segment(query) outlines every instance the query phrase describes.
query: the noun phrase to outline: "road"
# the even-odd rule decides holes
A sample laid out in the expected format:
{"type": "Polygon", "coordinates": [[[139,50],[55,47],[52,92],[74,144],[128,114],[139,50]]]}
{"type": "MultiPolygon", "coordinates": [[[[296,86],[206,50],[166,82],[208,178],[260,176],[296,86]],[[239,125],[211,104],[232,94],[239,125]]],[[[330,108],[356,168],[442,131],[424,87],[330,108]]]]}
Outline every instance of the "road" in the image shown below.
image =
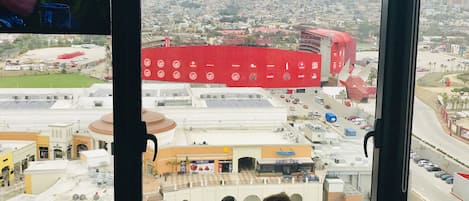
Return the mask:
{"type": "Polygon", "coordinates": [[[413,128],[413,133],[417,136],[439,148],[460,161],[465,164],[469,166],[469,157],[467,157],[467,153],[469,153],[469,145],[451,137],[442,129],[434,110],[425,104],[416,97],[414,103],[413,128]]]}
{"type": "Polygon", "coordinates": [[[434,172],[428,172],[422,167],[417,166],[414,162],[411,162],[410,169],[411,170],[410,185],[411,188],[418,192],[430,201],[460,201],[450,194],[452,185],[447,184],[439,178],[434,177],[434,172]]]}

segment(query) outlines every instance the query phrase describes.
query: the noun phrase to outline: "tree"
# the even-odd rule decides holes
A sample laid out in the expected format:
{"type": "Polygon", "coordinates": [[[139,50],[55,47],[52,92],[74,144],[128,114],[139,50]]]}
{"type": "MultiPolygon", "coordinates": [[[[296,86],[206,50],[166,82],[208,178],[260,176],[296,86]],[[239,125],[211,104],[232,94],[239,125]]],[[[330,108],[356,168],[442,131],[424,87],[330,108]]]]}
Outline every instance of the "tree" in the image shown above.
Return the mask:
{"type": "Polygon", "coordinates": [[[449,98],[447,93],[443,93],[442,95],[443,103],[444,108],[446,109],[446,107],[448,104],[448,100],[449,98]]]}
{"type": "Polygon", "coordinates": [[[377,72],[370,71],[369,75],[367,79],[367,81],[368,85],[372,85],[375,78],[376,80],[377,76],[377,72]]]}
{"type": "Polygon", "coordinates": [[[449,100],[451,102],[451,106],[452,110],[455,110],[457,101],[459,99],[457,97],[453,95],[449,100]]]}
{"type": "Polygon", "coordinates": [[[468,98],[464,98],[463,101],[463,109],[466,109],[467,107],[468,102],[469,104],[469,99],[468,98]]]}

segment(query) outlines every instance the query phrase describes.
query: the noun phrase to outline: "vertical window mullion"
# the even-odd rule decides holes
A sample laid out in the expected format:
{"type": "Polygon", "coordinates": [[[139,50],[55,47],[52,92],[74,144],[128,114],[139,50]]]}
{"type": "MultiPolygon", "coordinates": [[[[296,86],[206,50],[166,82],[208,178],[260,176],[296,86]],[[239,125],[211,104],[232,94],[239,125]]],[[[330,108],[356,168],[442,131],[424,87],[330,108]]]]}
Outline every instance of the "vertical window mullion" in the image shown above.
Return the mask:
{"type": "Polygon", "coordinates": [[[144,132],[141,132],[141,79],[140,75],[141,27],[140,1],[126,1],[112,0],[112,37],[113,71],[113,88],[114,142],[114,180],[115,189],[114,193],[116,201],[142,200],[142,145],[144,142],[144,132]]]}
{"type": "Polygon", "coordinates": [[[379,122],[376,128],[376,134],[374,140],[372,188],[372,200],[382,200],[403,201],[407,200],[410,145],[410,141],[412,126],[413,103],[415,76],[415,66],[417,51],[417,43],[419,12],[419,0],[384,0],[382,6],[382,11],[379,60],[377,93],[376,118],[379,122]]]}

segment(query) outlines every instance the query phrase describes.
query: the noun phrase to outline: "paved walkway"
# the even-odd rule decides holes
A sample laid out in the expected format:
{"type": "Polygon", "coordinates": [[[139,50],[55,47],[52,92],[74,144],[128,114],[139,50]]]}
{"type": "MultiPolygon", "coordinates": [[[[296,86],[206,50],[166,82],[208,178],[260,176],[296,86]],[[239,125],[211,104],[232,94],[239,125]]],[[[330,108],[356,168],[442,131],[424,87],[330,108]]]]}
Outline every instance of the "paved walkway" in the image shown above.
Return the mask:
{"type": "MultiPolygon", "coordinates": [[[[162,200],[160,192],[160,188],[162,192],[168,192],[175,191],[187,188],[220,185],[233,185],[256,184],[267,184],[292,183],[303,182],[303,178],[300,176],[287,177],[279,176],[257,176],[254,171],[243,171],[239,173],[206,174],[191,174],[173,175],[158,177],[143,176],[143,189],[144,193],[143,200],[151,201],[156,200],[162,200]]],[[[319,177],[320,181],[322,181],[326,172],[320,171],[316,173],[319,177]]]]}

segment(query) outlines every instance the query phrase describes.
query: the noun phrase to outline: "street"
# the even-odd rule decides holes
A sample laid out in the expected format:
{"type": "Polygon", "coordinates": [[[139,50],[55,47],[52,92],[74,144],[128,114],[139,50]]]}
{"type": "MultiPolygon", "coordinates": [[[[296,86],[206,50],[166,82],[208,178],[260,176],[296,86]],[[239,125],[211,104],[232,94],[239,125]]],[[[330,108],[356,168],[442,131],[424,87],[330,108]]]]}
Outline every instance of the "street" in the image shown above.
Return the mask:
{"type": "Polygon", "coordinates": [[[450,193],[452,185],[447,184],[439,178],[434,177],[434,172],[428,172],[422,167],[417,166],[414,162],[410,162],[410,173],[411,175],[409,183],[411,188],[418,192],[430,201],[460,201],[451,194],[450,193]]]}
{"type": "Polygon", "coordinates": [[[417,136],[425,140],[444,151],[448,154],[459,160],[464,164],[469,165],[469,157],[466,156],[469,151],[469,145],[451,137],[442,129],[440,124],[433,109],[432,109],[417,98],[415,98],[414,104],[413,127],[413,133],[417,136]]]}

